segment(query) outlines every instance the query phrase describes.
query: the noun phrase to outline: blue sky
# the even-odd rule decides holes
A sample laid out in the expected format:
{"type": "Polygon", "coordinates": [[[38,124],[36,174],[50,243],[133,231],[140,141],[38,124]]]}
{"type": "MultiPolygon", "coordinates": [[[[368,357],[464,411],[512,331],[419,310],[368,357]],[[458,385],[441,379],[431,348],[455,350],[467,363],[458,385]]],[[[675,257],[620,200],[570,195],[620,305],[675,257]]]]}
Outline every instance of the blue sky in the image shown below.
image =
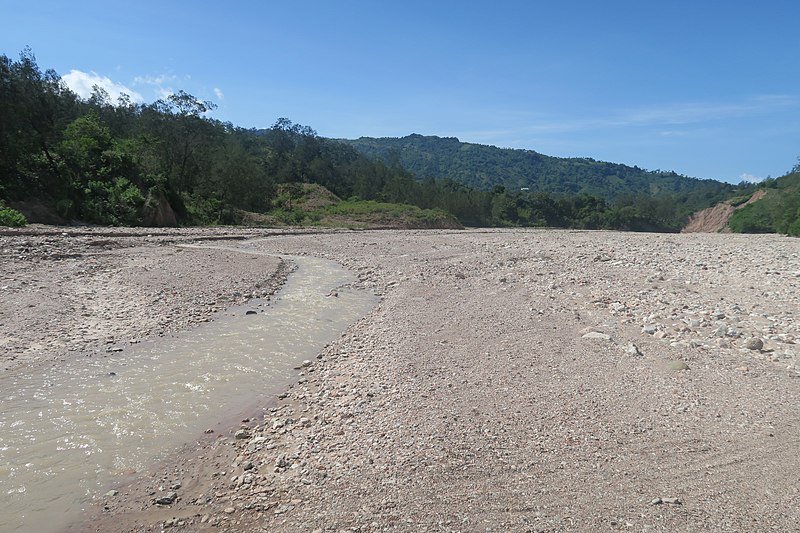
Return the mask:
{"type": "Polygon", "coordinates": [[[455,136],[464,141],[535,150],[549,155],[587,157],[733,182],[783,175],[800,157],[800,41],[797,37],[800,2],[790,1],[543,1],[373,1],[153,2],[1,0],[0,52],[15,58],[25,45],[32,47],[41,68],[53,68],[77,90],[95,83],[125,91],[148,103],[179,88],[219,106],[210,116],[245,127],[269,127],[279,116],[315,128],[321,135],[333,137],[428,135],[455,136]]]}

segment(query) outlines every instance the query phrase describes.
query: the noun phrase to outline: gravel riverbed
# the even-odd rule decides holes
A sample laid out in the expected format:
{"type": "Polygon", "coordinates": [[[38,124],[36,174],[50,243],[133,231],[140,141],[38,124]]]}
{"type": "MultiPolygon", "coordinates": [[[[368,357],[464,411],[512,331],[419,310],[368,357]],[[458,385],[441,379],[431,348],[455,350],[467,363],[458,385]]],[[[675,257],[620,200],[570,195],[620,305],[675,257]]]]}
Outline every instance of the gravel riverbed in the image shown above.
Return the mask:
{"type": "MultiPolygon", "coordinates": [[[[800,411],[800,371],[797,323],[800,241],[777,236],[697,234],[670,235],[542,230],[287,233],[260,239],[255,231],[225,245],[277,254],[312,255],[336,260],[358,274],[360,286],[383,296],[380,305],[298,370],[298,382],[278,397],[264,398],[253,416],[229,422],[227,431],[204,434],[141,477],[98,498],[78,531],[729,531],[796,530],[800,519],[800,411]]],[[[193,323],[237,293],[242,299],[272,287],[278,261],[223,250],[179,251],[139,236],[128,246],[89,256],[55,259],[21,257],[16,271],[3,262],[3,306],[3,363],[8,365],[66,351],[90,348],[193,323]],[[86,340],[84,311],[107,301],[129,264],[162,274],[146,289],[124,289],[145,295],[150,319],[131,318],[126,297],[103,307],[104,334],[86,340]],[[26,323],[13,320],[17,306],[59,296],[51,268],[75,260],[66,280],[98,291],[87,295],[73,289],[74,302],[61,305],[60,321],[72,332],[61,342],[42,313],[30,312],[26,323]],[[203,273],[194,278],[182,269],[194,261],[171,261],[176,254],[203,254],[203,273]],[[220,284],[206,283],[208,269],[219,270],[220,284]],[[161,297],[171,287],[178,304],[161,297]],[[248,266],[263,261],[259,277],[248,266]],[[26,295],[34,285],[43,295],[26,295]]],[[[4,237],[2,248],[16,254],[24,237],[4,237]]]]}
{"type": "Polygon", "coordinates": [[[292,266],[272,257],[249,255],[214,249],[200,250],[183,245],[244,238],[254,235],[252,231],[237,229],[194,229],[174,230],[98,228],[67,228],[32,226],[18,230],[5,230],[0,235],[0,372],[41,364],[51,364],[65,357],[95,356],[111,351],[118,351],[143,339],[185,329],[210,319],[215,312],[252,298],[270,296],[281,284],[292,266]]]}

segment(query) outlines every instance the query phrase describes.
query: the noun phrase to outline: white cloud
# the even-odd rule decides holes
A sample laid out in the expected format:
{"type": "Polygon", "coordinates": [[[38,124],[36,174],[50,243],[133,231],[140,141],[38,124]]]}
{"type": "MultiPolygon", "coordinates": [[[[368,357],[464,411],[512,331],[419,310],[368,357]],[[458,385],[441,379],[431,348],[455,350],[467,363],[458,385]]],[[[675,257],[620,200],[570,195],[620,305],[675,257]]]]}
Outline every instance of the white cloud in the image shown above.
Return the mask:
{"type": "Polygon", "coordinates": [[[176,92],[170,87],[156,87],[155,89],[156,93],[161,100],[166,100],[176,92]]]}
{"type": "Polygon", "coordinates": [[[687,135],[689,131],[681,130],[679,126],[705,124],[716,121],[776,112],[800,106],[800,95],[761,95],[730,103],[710,102],[682,102],[658,106],[628,109],[619,109],[607,115],[562,118],[542,115],[530,118],[527,125],[505,130],[474,132],[462,132],[461,135],[470,138],[489,139],[513,135],[554,134],[632,127],[655,127],[664,128],[657,132],[662,137],[673,137],[687,135]]]}
{"type": "Polygon", "coordinates": [[[688,124],[705,122],[765,113],[770,113],[798,106],[800,100],[797,96],[789,95],[761,95],[735,102],[724,103],[714,102],[687,102],[629,110],[623,113],[618,119],[619,125],[656,124],[688,124]]]}
{"type": "MultiPolygon", "coordinates": [[[[147,85],[152,86],[152,90],[155,98],[165,100],[172,95],[176,94],[177,91],[172,87],[175,82],[181,83],[181,79],[177,76],[173,74],[161,74],[154,76],[152,75],[138,76],[134,78],[134,84],[139,85],[147,85]]],[[[191,78],[188,76],[183,76],[183,83],[191,78]]]]}
{"type": "Polygon", "coordinates": [[[762,182],[765,178],[761,177],[758,177],[751,174],[746,173],[742,173],[739,177],[740,181],[744,181],[752,183],[758,183],[762,182]]]}
{"type": "Polygon", "coordinates": [[[223,93],[219,88],[215,87],[213,90],[218,100],[222,100],[224,99],[224,95],[223,93]]]}
{"type": "Polygon", "coordinates": [[[161,86],[177,80],[177,78],[175,75],[164,74],[157,76],[138,76],[134,78],[134,84],[145,84],[150,85],[161,86]]]}
{"type": "Polygon", "coordinates": [[[664,130],[666,131],[661,131],[660,130],[659,135],[663,137],[680,137],[688,135],[688,131],[674,130],[664,130]]]}
{"type": "Polygon", "coordinates": [[[122,84],[114,82],[110,78],[100,75],[93,71],[88,73],[73,69],[61,78],[73,92],[85,99],[90,97],[93,91],[94,86],[98,86],[108,93],[113,104],[123,93],[128,95],[133,102],[138,103],[144,103],[142,95],[122,84]]]}

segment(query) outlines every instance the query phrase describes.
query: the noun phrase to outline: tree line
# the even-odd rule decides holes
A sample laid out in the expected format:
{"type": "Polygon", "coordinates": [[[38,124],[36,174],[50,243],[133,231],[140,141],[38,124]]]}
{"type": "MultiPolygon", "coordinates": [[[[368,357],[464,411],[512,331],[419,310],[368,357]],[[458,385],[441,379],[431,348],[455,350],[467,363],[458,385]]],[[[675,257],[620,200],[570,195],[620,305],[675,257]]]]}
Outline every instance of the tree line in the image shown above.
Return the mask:
{"type": "Polygon", "coordinates": [[[366,155],[400,163],[418,177],[429,176],[438,179],[450,178],[480,190],[490,190],[498,185],[510,190],[527,189],[564,196],[583,195],[597,197],[616,203],[644,195],[666,199],[673,203],[676,216],[712,205],[738,191],[741,187],[713,180],[703,180],[680,175],[672,171],[649,171],[635,166],[599,161],[589,158],[568,158],[548,156],[531,150],[513,149],[463,142],[456,138],[414,134],[399,138],[362,138],[346,141],[366,155]]]}
{"type": "Polygon", "coordinates": [[[62,220],[108,225],[174,225],[237,224],[243,212],[268,213],[277,208],[276,199],[293,184],[317,183],[343,199],[407,204],[426,209],[442,209],[469,226],[545,226],[673,231],[681,227],[673,199],[631,194],[611,201],[598,196],[513,189],[498,185],[489,190],[478,190],[449,179],[418,179],[398,161],[366,156],[347,143],[321,137],[311,128],[281,117],[269,129],[246,129],[208,117],[215,105],[181,91],[149,104],[137,104],[125,95],[114,101],[98,86],[87,100],[75,95],[53,70],[41,71],[30,49],[23,50],[17,61],[0,55],[0,209],[36,201],[62,220]]]}

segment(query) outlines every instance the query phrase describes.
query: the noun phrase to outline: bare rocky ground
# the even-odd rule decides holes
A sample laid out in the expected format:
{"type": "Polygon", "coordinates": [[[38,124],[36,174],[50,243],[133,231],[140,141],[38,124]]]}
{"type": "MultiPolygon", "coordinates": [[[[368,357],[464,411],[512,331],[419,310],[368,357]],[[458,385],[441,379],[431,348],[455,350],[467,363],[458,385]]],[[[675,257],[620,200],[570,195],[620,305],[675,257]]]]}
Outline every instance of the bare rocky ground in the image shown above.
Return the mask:
{"type": "Polygon", "coordinates": [[[263,398],[263,408],[224,435],[206,434],[144,477],[103,497],[80,531],[794,531],[800,521],[800,410],[800,379],[796,370],[800,268],[800,241],[776,236],[670,235],[540,230],[351,232],[273,236],[264,240],[236,242],[235,246],[284,254],[306,254],[336,259],[358,273],[361,284],[384,295],[381,304],[298,373],[298,382],[279,398],[263,398]]]}
{"type": "Polygon", "coordinates": [[[210,319],[216,311],[251,298],[270,295],[281,283],[291,267],[276,258],[248,255],[217,250],[199,250],[180,246],[224,239],[240,239],[255,234],[251,231],[233,229],[189,230],[86,228],[62,228],[43,226],[31,226],[21,230],[6,229],[0,235],[0,370],[9,371],[22,366],[51,363],[64,357],[75,357],[120,350],[132,342],[182,329],[210,319]]]}

